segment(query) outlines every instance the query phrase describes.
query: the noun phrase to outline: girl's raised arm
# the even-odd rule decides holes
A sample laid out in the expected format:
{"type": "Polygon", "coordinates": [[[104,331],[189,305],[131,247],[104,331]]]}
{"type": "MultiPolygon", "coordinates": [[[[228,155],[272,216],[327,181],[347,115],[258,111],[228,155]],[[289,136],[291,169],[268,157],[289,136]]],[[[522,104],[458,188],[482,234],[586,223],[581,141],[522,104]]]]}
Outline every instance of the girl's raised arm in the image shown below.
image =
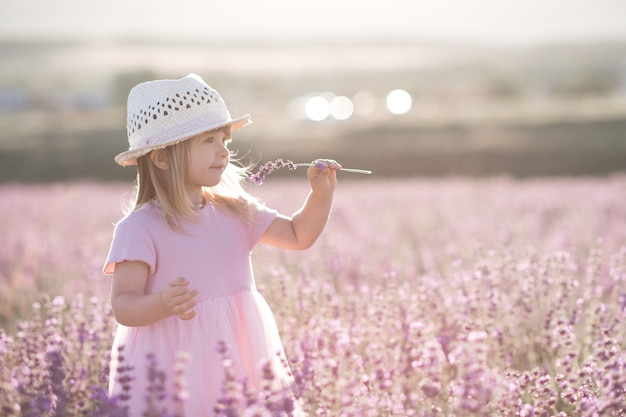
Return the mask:
{"type": "Polygon", "coordinates": [[[327,222],[332,207],[334,192],[337,184],[336,173],[342,166],[333,160],[319,160],[308,168],[307,175],[311,189],[303,205],[291,218],[281,215],[276,218],[268,228],[262,237],[261,242],[274,246],[287,249],[302,250],[311,247],[323,230],[327,222]]]}

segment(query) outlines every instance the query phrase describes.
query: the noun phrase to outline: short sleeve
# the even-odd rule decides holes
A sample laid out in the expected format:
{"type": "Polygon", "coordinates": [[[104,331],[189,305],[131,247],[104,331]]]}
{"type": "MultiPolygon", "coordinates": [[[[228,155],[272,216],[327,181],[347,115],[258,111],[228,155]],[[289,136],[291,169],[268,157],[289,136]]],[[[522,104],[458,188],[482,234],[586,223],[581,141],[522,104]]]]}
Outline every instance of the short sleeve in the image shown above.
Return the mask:
{"type": "Polygon", "coordinates": [[[254,213],[250,232],[250,249],[255,246],[260,239],[263,234],[278,215],[277,211],[269,208],[263,205],[259,205],[254,213]]]}
{"type": "Polygon", "coordinates": [[[123,220],[116,225],[110,249],[103,270],[106,275],[112,275],[115,271],[115,265],[120,262],[127,261],[141,261],[145,263],[149,266],[151,273],[154,272],[156,264],[156,251],[151,237],[143,227],[135,223],[123,220]]]}

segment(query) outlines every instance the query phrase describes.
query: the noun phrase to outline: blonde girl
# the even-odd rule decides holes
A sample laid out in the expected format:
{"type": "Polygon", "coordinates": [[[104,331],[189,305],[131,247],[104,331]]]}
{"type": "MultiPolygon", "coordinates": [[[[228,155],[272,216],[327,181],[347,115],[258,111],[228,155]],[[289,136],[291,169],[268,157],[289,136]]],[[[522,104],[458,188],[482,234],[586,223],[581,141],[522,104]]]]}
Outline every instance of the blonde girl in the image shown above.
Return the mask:
{"type": "MultiPolygon", "coordinates": [[[[233,133],[251,122],[249,115],[233,119],[220,95],[194,73],[178,80],[157,80],[139,84],[129,93],[127,127],[129,149],[115,157],[121,166],[137,165],[137,186],[135,207],[116,225],[104,272],[112,276],[111,303],[118,326],[113,344],[109,383],[110,394],[125,397],[131,416],[140,416],[147,406],[149,387],[154,388],[154,375],[149,376],[150,358],[166,373],[163,404],[172,413],[187,417],[211,416],[222,393],[224,347],[235,377],[257,393],[261,388],[261,365],[269,363],[277,387],[288,387],[292,380],[274,318],[268,305],[256,289],[250,262],[251,251],[258,242],[286,249],[299,250],[309,248],[323,231],[331,209],[336,183],[336,172],[341,166],[333,160],[319,160],[308,169],[309,193],[301,209],[291,216],[285,216],[265,206],[246,193],[241,184],[246,172],[232,163],[228,147],[233,133]],[[182,354],[188,361],[181,375],[174,370],[182,354]]],[[[293,415],[300,415],[299,402],[293,401],[293,415]]]]}

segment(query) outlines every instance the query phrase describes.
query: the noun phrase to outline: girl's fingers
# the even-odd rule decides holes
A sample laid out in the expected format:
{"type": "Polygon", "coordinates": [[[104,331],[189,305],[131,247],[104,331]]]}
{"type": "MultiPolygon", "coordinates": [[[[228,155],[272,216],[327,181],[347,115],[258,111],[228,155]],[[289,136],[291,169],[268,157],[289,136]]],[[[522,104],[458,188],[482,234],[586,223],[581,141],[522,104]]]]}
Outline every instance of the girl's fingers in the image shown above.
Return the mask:
{"type": "Polygon", "coordinates": [[[326,159],[315,159],[311,164],[315,167],[322,171],[326,168],[329,168],[335,170],[341,169],[341,164],[340,164],[334,160],[326,159]]]}
{"type": "Polygon", "coordinates": [[[190,282],[183,277],[178,277],[172,281],[164,291],[162,295],[163,302],[172,313],[184,320],[188,320],[196,316],[196,312],[192,309],[197,305],[197,300],[194,299],[199,293],[198,289],[189,290],[190,282]]]}
{"type": "Polygon", "coordinates": [[[178,277],[169,284],[170,286],[174,287],[178,286],[182,286],[189,285],[189,282],[183,277],[178,277]]]}
{"type": "Polygon", "coordinates": [[[196,299],[191,300],[181,304],[177,305],[174,310],[177,316],[182,319],[187,320],[197,315],[193,309],[197,304],[196,299]]]}
{"type": "Polygon", "coordinates": [[[196,312],[195,311],[191,311],[183,314],[179,314],[178,317],[183,320],[189,320],[196,316],[196,312]]]}
{"type": "Polygon", "coordinates": [[[184,313],[188,311],[194,307],[197,303],[195,299],[191,299],[191,300],[185,302],[177,305],[176,308],[177,312],[181,312],[184,313]]]}
{"type": "Polygon", "coordinates": [[[189,292],[188,287],[186,286],[176,286],[178,287],[173,287],[168,291],[171,298],[176,298],[184,295],[189,292]]]}
{"type": "Polygon", "coordinates": [[[189,291],[179,296],[175,297],[174,301],[176,305],[182,305],[191,301],[195,301],[195,297],[198,293],[198,290],[193,290],[189,291]]]}
{"type": "Polygon", "coordinates": [[[187,316],[193,308],[197,305],[197,301],[194,297],[200,292],[196,289],[189,291],[184,294],[177,297],[173,300],[175,305],[174,308],[174,313],[180,317],[187,316]]]}
{"type": "Polygon", "coordinates": [[[185,278],[181,277],[171,282],[166,290],[171,298],[177,297],[186,294],[189,290],[189,282],[185,278]]]}
{"type": "Polygon", "coordinates": [[[189,284],[185,285],[181,285],[177,287],[172,287],[170,294],[171,294],[173,299],[174,298],[183,297],[189,294],[193,294],[192,297],[196,295],[198,290],[190,290],[189,288],[189,284]]]}

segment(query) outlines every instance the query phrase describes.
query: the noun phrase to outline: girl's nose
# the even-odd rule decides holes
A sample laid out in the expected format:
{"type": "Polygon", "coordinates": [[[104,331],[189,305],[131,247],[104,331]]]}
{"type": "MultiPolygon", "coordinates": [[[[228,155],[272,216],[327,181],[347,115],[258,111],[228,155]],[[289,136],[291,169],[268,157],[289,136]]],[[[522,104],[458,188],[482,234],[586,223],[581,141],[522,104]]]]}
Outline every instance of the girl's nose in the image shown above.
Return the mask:
{"type": "Polygon", "coordinates": [[[219,152],[220,156],[227,156],[229,155],[229,151],[226,143],[222,143],[221,146],[220,150],[219,152]]]}

